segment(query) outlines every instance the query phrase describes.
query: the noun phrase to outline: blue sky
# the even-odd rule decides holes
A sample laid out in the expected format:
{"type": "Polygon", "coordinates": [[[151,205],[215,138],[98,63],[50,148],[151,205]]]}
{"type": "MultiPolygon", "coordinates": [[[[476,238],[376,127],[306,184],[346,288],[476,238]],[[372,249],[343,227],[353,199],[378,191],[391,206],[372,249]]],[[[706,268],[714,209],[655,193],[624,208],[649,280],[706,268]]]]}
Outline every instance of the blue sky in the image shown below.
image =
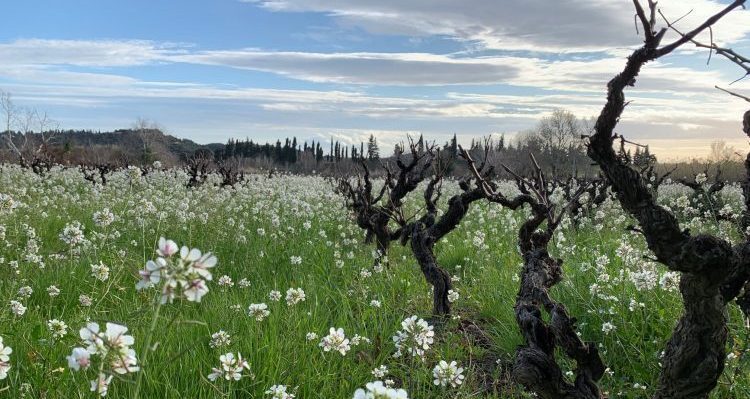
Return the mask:
{"type": "MultiPolygon", "coordinates": [[[[633,25],[631,0],[492,0],[214,0],[44,1],[26,0],[4,4],[0,40],[0,89],[11,93],[17,105],[45,110],[65,128],[113,129],[131,126],[138,117],[155,121],[171,134],[203,142],[222,142],[231,137],[249,137],[261,141],[296,135],[299,141],[336,139],[355,144],[373,134],[389,147],[410,132],[443,142],[456,132],[463,143],[483,135],[504,133],[510,136],[530,128],[556,108],[567,108],[583,118],[595,115],[603,104],[606,81],[622,67],[626,53],[640,42],[633,25]]],[[[738,122],[746,104],[715,91],[713,85],[726,85],[742,75],[740,69],[718,58],[707,66],[705,53],[688,48],[646,68],[636,88],[627,93],[633,102],[624,116],[621,132],[638,141],[650,144],[663,158],[705,156],[712,140],[722,139],[736,146],[744,146],[738,122]]],[[[714,31],[720,43],[750,53],[750,11],[737,11],[721,22],[714,31]]],[[[680,16],[692,8],[693,12],[679,24],[686,29],[721,8],[725,0],[663,0],[659,3],[666,15],[680,16]]],[[[746,81],[733,85],[738,92],[750,88],[746,81]]]]}

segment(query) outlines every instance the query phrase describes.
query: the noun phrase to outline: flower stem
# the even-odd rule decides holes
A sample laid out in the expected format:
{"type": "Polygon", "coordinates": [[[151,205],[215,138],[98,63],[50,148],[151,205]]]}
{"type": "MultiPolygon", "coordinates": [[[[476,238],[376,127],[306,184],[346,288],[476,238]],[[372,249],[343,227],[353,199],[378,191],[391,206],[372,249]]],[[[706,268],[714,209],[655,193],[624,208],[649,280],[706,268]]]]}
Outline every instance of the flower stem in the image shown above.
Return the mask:
{"type": "Polygon", "coordinates": [[[141,364],[140,371],[136,379],[136,385],[133,397],[134,399],[138,399],[139,395],[146,364],[151,345],[152,338],[156,329],[157,323],[162,305],[161,299],[161,295],[156,295],[156,304],[154,313],[151,322],[150,327],[145,339],[145,344],[143,352],[141,356],[141,364]]]}

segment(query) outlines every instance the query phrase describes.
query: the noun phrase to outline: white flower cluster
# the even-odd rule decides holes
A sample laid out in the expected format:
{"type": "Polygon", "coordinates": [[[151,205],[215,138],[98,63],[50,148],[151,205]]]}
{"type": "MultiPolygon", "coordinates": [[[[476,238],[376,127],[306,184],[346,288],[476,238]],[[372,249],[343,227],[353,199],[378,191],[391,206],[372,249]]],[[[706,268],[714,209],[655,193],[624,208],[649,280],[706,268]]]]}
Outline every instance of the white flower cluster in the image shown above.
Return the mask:
{"type": "Polygon", "coordinates": [[[433,369],[434,385],[445,386],[449,385],[454,388],[462,384],[464,377],[463,373],[464,369],[458,366],[456,361],[452,361],[448,364],[445,360],[441,360],[433,369]]]}
{"type": "Polygon", "coordinates": [[[51,319],[53,320],[48,320],[47,325],[48,329],[52,335],[53,339],[59,339],[63,337],[67,334],[68,328],[67,324],[63,321],[56,319],[51,319]]]}
{"type": "Polygon", "coordinates": [[[112,224],[115,220],[115,216],[108,208],[104,208],[103,210],[95,212],[93,215],[93,220],[96,225],[100,227],[106,227],[112,224]]]}
{"type": "Polygon", "coordinates": [[[85,237],[83,231],[85,227],[79,222],[75,221],[74,222],[67,224],[62,231],[59,236],[60,240],[72,248],[79,246],[85,242],[85,237]]]}
{"type": "Polygon", "coordinates": [[[343,357],[351,349],[350,342],[348,338],[346,338],[343,328],[338,328],[338,329],[331,327],[328,335],[322,338],[319,345],[325,352],[334,351],[338,351],[343,357]]]}
{"type": "Polygon", "coordinates": [[[397,350],[393,357],[400,357],[404,351],[415,357],[418,356],[423,358],[426,350],[428,350],[434,341],[434,334],[433,327],[426,322],[416,316],[412,316],[402,321],[402,329],[393,336],[393,340],[397,350]]]}
{"type": "Polygon", "coordinates": [[[231,335],[223,330],[219,330],[218,332],[212,334],[209,344],[210,348],[217,348],[230,345],[231,343],[231,335]]]}
{"type": "Polygon", "coordinates": [[[18,203],[11,196],[6,194],[0,193],[0,213],[9,213],[18,207],[18,203]]]}
{"type": "Polygon", "coordinates": [[[96,393],[103,397],[107,395],[108,389],[114,374],[123,375],[139,371],[135,352],[131,347],[134,343],[134,337],[125,334],[129,329],[125,326],[113,323],[106,323],[106,330],[101,333],[99,324],[91,322],[78,332],[86,347],[76,347],[67,358],[69,368],[76,371],[89,368],[92,362],[90,357],[96,355],[100,362],[98,378],[91,381],[91,391],[96,393]]]}
{"type": "Polygon", "coordinates": [[[248,311],[248,315],[252,317],[257,321],[261,321],[265,319],[270,313],[267,304],[263,303],[249,304],[248,311]]]}
{"type": "Polygon", "coordinates": [[[11,367],[10,362],[10,356],[13,352],[11,347],[5,346],[3,342],[3,339],[0,335],[0,380],[6,379],[9,371],[11,367]]]}
{"type": "Polygon", "coordinates": [[[286,302],[288,306],[291,306],[306,300],[306,296],[304,290],[301,288],[289,288],[286,292],[286,302]]]}
{"type": "Polygon", "coordinates": [[[396,389],[388,387],[381,381],[375,381],[366,384],[364,389],[357,389],[354,394],[353,399],[408,399],[408,393],[403,389],[396,389]]]}
{"type": "Polygon", "coordinates": [[[212,368],[212,372],[208,376],[209,380],[214,381],[218,379],[223,378],[228,381],[234,380],[239,381],[243,376],[243,371],[247,371],[247,374],[252,378],[252,374],[250,371],[250,365],[247,361],[243,359],[239,352],[236,357],[233,353],[227,353],[220,356],[220,368],[212,368]]]}
{"type": "Polygon", "coordinates": [[[272,385],[269,389],[265,391],[265,394],[272,395],[271,398],[274,399],[294,399],[295,395],[289,392],[287,392],[288,388],[286,385],[272,385]]]}
{"type": "Polygon", "coordinates": [[[161,303],[172,302],[177,294],[178,289],[182,291],[182,295],[189,301],[200,302],[202,297],[209,291],[206,282],[212,280],[212,275],[209,269],[216,265],[218,259],[210,253],[202,254],[200,250],[184,246],[179,250],[179,256],[174,256],[178,251],[178,247],[175,242],[161,237],[159,240],[157,254],[159,255],[156,260],[149,260],[144,269],[140,271],[141,280],[136,285],[136,289],[140,290],[152,287],[158,284],[162,284],[162,292],[161,303]]]}

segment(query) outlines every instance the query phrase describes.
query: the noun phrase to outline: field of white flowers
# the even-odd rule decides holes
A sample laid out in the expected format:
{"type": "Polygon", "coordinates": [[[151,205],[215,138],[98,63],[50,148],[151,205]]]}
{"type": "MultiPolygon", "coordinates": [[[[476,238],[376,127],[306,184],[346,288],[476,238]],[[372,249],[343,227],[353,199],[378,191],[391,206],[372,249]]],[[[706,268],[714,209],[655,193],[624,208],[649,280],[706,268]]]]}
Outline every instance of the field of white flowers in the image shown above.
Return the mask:
{"type": "MultiPolygon", "coordinates": [[[[355,225],[329,182],[318,176],[250,176],[236,188],[220,188],[211,181],[198,188],[186,189],[187,175],[179,170],[155,170],[143,177],[137,169],[113,173],[106,186],[90,184],[77,169],[55,169],[43,178],[14,166],[0,166],[0,397],[19,398],[129,397],[170,398],[238,397],[267,398],[530,398],[508,378],[516,346],[522,343],[513,312],[521,262],[516,248],[516,231],[527,210],[512,212],[484,201],[475,204],[458,229],[436,245],[438,260],[453,277],[453,317],[443,323],[431,318],[432,294],[409,250],[395,244],[387,260],[374,261],[373,246],[363,244],[364,233],[355,225]]],[[[634,222],[611,200],[575,220],[565,219],[550,248],[564,261],[565,279],[552,292],[577,317],[580,335],[598,344],[607,369],[600,386],[613,398],[647,397],[658,375],[661,352],[682,309],[677,287],[679,276],[650,261],[643,238],[627,227],[634,222]]],[[[740,310],[731,305],[728,365],[712,398],[750,398],[749,334],[740,310]]],[[[692,191],[677,183],[661,185],[658,199],[680,215],[685,228],[739,238],[734,224],[702,214],[692,191]]],[[[739,186],[727,185],[711,203],[724,215],[739,215],[743,203],[739,186]]]]}

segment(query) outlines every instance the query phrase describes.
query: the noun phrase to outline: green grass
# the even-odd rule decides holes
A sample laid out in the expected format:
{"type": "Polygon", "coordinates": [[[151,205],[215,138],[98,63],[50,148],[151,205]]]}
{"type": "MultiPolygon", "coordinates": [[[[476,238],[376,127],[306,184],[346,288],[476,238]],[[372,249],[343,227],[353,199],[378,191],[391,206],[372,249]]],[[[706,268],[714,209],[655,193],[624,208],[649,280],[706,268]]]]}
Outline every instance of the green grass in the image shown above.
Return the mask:
{"type": "MultiPolygon", "coordinates": [[[[199,304],[179,299],[162,307],[153,340],[156,345],[143,370],[142,398],[269,397],[263,393],[274,384],[289,385],[299,398],[351,398],[355,390],[376,379],[369,372],[384,363],[390,370],[388,377],[409,391],[410,398],[523,398],[530,396],[508,381],[506,371],[494,361],[507,365],[522,342],[512,313],[521,261],[516,248],[515,231],[525,212],[511,213],[489,204],[476,205],[458,229],[437,245],[438,261],[460,280],[454,283],[461,296],[454,305],[456,318],[436,327],[436,341],[424,360],[394,357],[393,337],[403,320],[413,314],[430,321],[431,293],[408,249],[394,244],[386,270],[363,278],[360,270],[373,268],[372,247],[362,244],[363,234],[350,219],[328,185],[322,178],[280,177],[269,180],[254,175],[246,185],[233,191],[207,186],[193,191],[185,189],[181,178],[162,172],[132,183],[124,173],[114,177],[107,187],[95,189],[74,171],[58,171],[41,180],[31,173],[7,167],[0,169],[0,191],[23,205],[0,215],[0,225],[6,226],[6,237],[0,244],[0,336],[13,350],[8,378],[0,381],[0,397],[35,397],[58,398],[93,397],[88,382],[96,377],[96,370],[69,371],[65,357],[80,343],[77,332],[88,321],[121,323],[128,327],[141,360],[154,310],[155,290],[136,292],[137,272],[151,258],[160,235],[216,255],[219,260],[209,292],[199,304]],[[206,377],[225,352],[241,353],[250,363],[255,378],[211,383],[206,377]],[[342,356],[337,352],[323,352],[316,341],[306,340],[308,331],[325,337],[330,327],[343,328],[349,338],[357,334],[371,339],[342,356]],[[458,360],[467,378],[460,388],[439,388],[432,383],[432,369],[439,360],[458,360]],[[74,256],[58,236],[66,224],[76,220],[85,225],[85,237],[93,241],[74,256]],[[292,287],[304,288],[307,300],[293,306],[267,299],[271,289],[283,292],[292,287]],[[35,230],[45,268],[24,260],[28,239],[24,223],[35,230]],[[491,339],[492,347],[484,348],[459,327],[461,319],[475,322],[491,339]],[[29,299],[19,300],[29,309],[22,317],[12,316],[8,304],[26,284],[35,290],[29,299]],[[107,228],[97,227],[91,218],[94,212],[109,208],[116,214],[116,222],[107,228]],[[67,336],[53,341],[46,324],[49,319],[61,319],[70,327],[67,336]],[[268,303],[271,316],[259,322],[245,314],[249,303],[268,303]],[[211,349],[210,336],[221,329],[230,333],[233,341],[229,347],[211,349]],[[90,265],[101,262],[111,267],[110,278],[103,283],[90,276],[90,265]],[[485,234],[485,248],[476,248],[471,240],[478,230],[485,234]],[[231,277],[236,286],[222,289],[216,282],[222,274],[231,277]],[[62,290],[57,298],[48,297],[46,289],[53,284],[62,290]],[[483,390],[483,379],[495,380],[496,392],[483,390]],[[81,293],[94,299],[91,307],[79,306],[81,293]],[[302,265],[292,265],[290,256],[301,256],[302,265]],[[246,289],[236,285],[243,277],[251,283],[246,289]],[[10,267],[11,261],[19,261],[18,274],[10,267]],[[372,299],[381,301],[381,308],[369,306],[372,299]],[[148,211],[147,202],[157,211],[148,211]]],[[[565,280],[551,292],[577,318],[583,339],[600,343],[605,362],[611,371],[600,384],[613,397],[644,397],[651,393],[659,374],[659,355],[682,308],[679,294],[659,287],[638,291],[627,273],[642,265],[663,274],[666,270],[635,255],[643,265],[619,258],[616,250],[625,241],[645,256],[643,239],[624,230],[629,223],[617,206],[609,207],[603,220],[585,219],[579,228],[563,227],[551,250],[564,260],[565,280]],[[604,299],[589,290],[600,274],[591,267],[602,254],[610,258],[604,269],[611,279],[601,289],[604,299]],[[601,332],[604,321],[614,323],[616,330],[608,334],[601,332]],[[644,303],[645,307],[629,311],[630,299],[644,303]]],[[[713,398],[736,398],[750,395],[747,331],[740,313],[733,304],[729,313],[731,339],[727,348],[738,356],[729,362],[713,398]]],[[[107,397],[125,398],[133,396],[136,378],[132,374],[114,379],[107,397]]],[[[560,356],[567,371],[575,367],[560,356]]],[[[409,200],[413,210],[419,195],[409,200]]]]}

